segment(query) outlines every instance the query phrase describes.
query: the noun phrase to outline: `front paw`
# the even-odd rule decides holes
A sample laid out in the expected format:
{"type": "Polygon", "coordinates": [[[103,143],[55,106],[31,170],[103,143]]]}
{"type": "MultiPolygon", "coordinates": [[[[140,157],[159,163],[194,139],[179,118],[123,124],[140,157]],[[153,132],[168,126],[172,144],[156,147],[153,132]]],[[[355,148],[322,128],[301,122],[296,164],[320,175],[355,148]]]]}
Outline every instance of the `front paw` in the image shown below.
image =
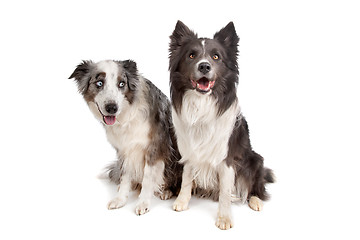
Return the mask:
{"type": "Polygon", "coordinates": [[[181,199],[178,197],[175,201],[173,205],[173,209],[176,211],[183,211],[188,209],[188,205],[189,201],[182,199],[181,199]]]}
{"type": "Polygon", "coordinates": [[[108,203],[108,209],[110,210],[117,209],[123,207],[126,203],[126,199],[118,198],[119,197],[115,198],[108,203]]]}
{"type": "Polygon", "coordinates": [[[222,230],[227,230],[233,227],[233,223],[231,217],[227,216],[218,216],[215,224],[216,224],[217,227],[222,230]]]}
{"type": "Polygon", "coordinates": [[[136,206],[135,211],[136,215],[142,215],[146,213],[150,210],[150,205],[149,201],[139,201],[136,206]]]}

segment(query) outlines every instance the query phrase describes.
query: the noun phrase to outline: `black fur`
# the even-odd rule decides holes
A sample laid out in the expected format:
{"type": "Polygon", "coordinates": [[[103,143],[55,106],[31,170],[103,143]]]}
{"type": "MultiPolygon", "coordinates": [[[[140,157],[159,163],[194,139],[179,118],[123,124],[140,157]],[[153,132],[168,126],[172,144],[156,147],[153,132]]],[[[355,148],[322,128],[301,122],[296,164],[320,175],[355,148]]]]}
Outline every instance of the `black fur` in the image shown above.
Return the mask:
{"type": "Polygon", "coordinates": [[[83,60],[76,68],[69,78],[70,79],[74,78],[78,86],[78,89],[81,94],[83,94],[87,91],[88,87],[88,82],[90,79],[90,74],[92,70],[94,67],[94,63],[90,60],[83,60]]]}
{"type": "Polygon", "coordinates": [[[170,189],[175,195],[179,191],[181,183],[182,166],[178,162],[180,155],[178,150],[173,127],[171,112],[171,104],[167,97],[150,81],[146,79],[146,83],[148,87],[149,91],[147,91],[147,97],[149,104],[151,124],[154,131],[150,133],[153,144],[152,146],[156,155],[152,156],[152,160],[165,159],[165,170],[164,175],[166,180],[167,178],[165,189],[170,189]]]}
{"type": "Polygon", "coordinates": [[[192,31],[184,24],[179,20],[173,33],[170,37],[170,66],[169,64],[170,76],[171,94],[172,102],[177,112],[180,112],[184,93],[188,90],[193,89],[188,76],[186,76],[187,71],[181,71],[187,63],[187,53],[194,51],[195,45],[200,45],[202,40],[205,40],[212,50],[217,52],[221,57],[221,61],[218,62],[219,68],[217,75],[216,83],[211,94],[217,99],[219,108],[218,109],[219,114],[221,114],[227,110],[236,98],[236,86],[238,83],[238,71],[237,58],[238,52],[237,48],[239,40],[232,22],[215,34],[214,39],[202,38],[197,38],[197,34],[192,31]]]}
{"type": "MultiPolygon", "coordinates": [[[[181,108],[185,92],[195,89],[191,82],[191,72],[194,68],[188,57],[189,53],[196,52],[202,41],[206,41],[207,48],[200,55],[212,55],[212,51],[216,52],[220,57],[220,61],[213,61],[209,60],[216,72],[215,83],[210,94],[217,100],[218,116],[222,115],[233,103],[238,101],[236,94],[239,74],[237,61],[239,36],[237,36],[234,25],[232,22],[215,34],[213,39],[204,38],[200,38],[184,24],[178,20],[174,32],[170,37],[169,60],[171,100],[176,112],[181,115],[181,108]]],[[[269,196],[265,188],[265,184],[274,182],[274,176],[271,170],[264,167],[263,161],[263,157],[253,151],[250,143],[248,125],[244,117],[240,115],[233,118],[237,118],[232,134],[228,141],[228,154],[225,160],[228,166],[232,166],[235,170],[237,183],[241,182],[246,184],[248,195],[248,199],[252,196],[256,196],[263,200],[267,200],[269,196]]],[[[218,199],[218,189],[209,191],[202,189],[195,189],[195,192],[203,196],[211,196],[218,199]]]]}
{"type": "Polygon", "coordinates": [[[274,181],[272,170],[265,168],[263,163],[264,161],[263,157],[254,151],[252,149],[250,142],[248,125],[246,120],[243,116],[237,119],[233,132],[229,140],[229,146],[228,155],[226,159],[227,165],[231,166],[235,169],[236,175],[236,182],[240,181],[240,177],[244,180],[248,190],[248,199],[252,196],[256,196],[263,200],[268,200],[269,196],[265,188],[265,183],[273,183],[274,181]]]}
{"type": "Polygon", "coordinates": [[[131,60],[124,60],[126,61],[121,61],[119,62],[123,67],[125,71],[126,77],[129,79],[128,84],[129,89],[134,92],[136,90],[138,79],[138,72],[136,62],[135,62],[131,60]]]}

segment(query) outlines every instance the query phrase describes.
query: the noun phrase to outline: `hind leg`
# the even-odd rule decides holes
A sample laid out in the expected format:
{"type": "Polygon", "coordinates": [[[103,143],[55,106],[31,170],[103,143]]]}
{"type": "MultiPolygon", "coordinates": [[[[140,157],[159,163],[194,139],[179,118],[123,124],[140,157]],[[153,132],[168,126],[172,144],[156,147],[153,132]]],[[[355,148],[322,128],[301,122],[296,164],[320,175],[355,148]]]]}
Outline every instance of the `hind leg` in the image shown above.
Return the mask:
{"type": "Polygon", "coordinates": [[[251,196],[248,203],[249,207],[255,211],[261,211],[263,208],[263,204],[262,200],[255,196],[251,196]]]}
{"type": "Polygon", "coordinates": [[[162,200],[166,200],[170,199],[173,195],[172,191],[167,189],[165,189],[159,192],[155,192],[155,196],[159,197],[162,200]]]}

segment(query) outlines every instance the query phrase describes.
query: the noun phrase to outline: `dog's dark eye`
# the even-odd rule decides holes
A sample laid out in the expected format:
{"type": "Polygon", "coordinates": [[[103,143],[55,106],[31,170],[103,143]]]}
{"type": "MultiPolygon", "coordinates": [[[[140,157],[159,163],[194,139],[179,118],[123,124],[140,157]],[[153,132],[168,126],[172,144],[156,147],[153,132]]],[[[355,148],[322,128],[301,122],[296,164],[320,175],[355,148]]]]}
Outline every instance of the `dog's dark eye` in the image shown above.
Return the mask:
{"type": "Polygon", "coordinates": [[[215,60],[218,60],[219,58],[220,57],[216,54],[214,54],[212,58],[215,60]]]}
{"type": "Polygon", "coordinates": [[[95,83],[98,88],[101,88],[103,85],[103,81],[101,80],[99,81],[98,81],[95,83]]]}
{"type": "Polygon", "coordinates": [[[125,86],[125,82],[123,81],[122,80],[119,84],[119,88],[123,88],[125,86]]]}
{"type": "Polygon", "coordinates": [[[190,59],[194,59],[195,58],[195,54],[191,53],[189,56],[190,59]]]}

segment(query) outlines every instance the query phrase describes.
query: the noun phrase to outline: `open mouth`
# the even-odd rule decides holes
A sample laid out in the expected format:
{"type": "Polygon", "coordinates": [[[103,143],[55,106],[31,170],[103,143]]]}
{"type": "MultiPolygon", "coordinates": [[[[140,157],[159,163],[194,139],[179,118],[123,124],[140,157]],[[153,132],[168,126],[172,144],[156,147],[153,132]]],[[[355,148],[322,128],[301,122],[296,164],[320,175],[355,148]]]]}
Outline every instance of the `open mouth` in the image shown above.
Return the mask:
{"type": "Polygon", "coordinates": [[[103,114],[103,119],[106,124],[109,125],[113,125],[116,121],[116,117],[114,116],[104,116],[103,114]]]}
{"type": "Polygon", "coordinates": [[[97,105],[98,110],[102,116],[103,118],[104,123],[108,125],[112,125],[115,124],[116,120],[116,116],[105,116],[101,111],[97,103],[96,102],[96,107],[97,105]]]}
{"type": "Polygon", "coordinates": [[[204,93],[208,92],[213,88],[215,81],[216,80],[209,80],[208,78],[204,77],[203,77],[199,79],[195,81],[196,80],[191,80],[191,82],[194,88],[199,91],[204,93]]]}

